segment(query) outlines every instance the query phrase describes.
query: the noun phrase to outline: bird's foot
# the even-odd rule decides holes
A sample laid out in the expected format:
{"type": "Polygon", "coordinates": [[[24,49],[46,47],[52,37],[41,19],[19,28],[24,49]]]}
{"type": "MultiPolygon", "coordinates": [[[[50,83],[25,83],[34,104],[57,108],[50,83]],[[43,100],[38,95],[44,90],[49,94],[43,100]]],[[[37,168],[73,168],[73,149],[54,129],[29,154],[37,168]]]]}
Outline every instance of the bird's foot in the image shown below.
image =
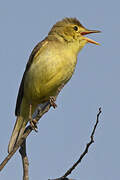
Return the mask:
{"type": "Polygon", "coordinates": [[[54,96],[50,96],[49,101],[51,106],[55,109],[57,106],[56,102],[55,104],[56,98],[54,96]]]}
{"type": "Polygon", "coordinates": [[[36,119],[30,119],[30,125],[33,131],[34,130],[36,132],[38,132],[37,122],[36,119]]]}
{"type": "Polygon", "coordinates": [[[38,132],[38,129],[36,123],[37,125],[37,123],[36,119],[33,119],[32,116],[32,105],[30,104],[29,118],[30,125],[32,129],[36,132],[38,132]]]}

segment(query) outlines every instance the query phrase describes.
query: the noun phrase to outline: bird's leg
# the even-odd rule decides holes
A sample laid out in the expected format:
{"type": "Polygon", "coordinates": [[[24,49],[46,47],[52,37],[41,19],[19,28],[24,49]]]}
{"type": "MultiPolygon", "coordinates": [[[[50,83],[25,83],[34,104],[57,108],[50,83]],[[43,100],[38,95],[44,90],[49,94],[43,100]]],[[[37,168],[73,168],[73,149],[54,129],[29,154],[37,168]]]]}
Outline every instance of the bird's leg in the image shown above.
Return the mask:
{"type": "Polygon", "coordinates": [[[29,113],[29,120],[33,119],[32,118],[32,104],[30,104],[29,113]]]}
{"type": "Polygon", "coordinates": [[[58,87],[57,92],[55,96],[50,96],[49,99],[50,105],[54,107],[52,108],[56,108],[57,106],[57,104],[55,102],[57,97],[61,90],[64,86],[64,82],[63,84],[60,84],[62,85],[58,87]]]}
{"type": "Polygon", "coordinates": [[[50,96],[49,99],[50,105],[55,109],[57,106],[56,102],[55,104],[56,98],[57,97],[51,96],[50,96]]]}
{"type": "Polygon", "coordinates": [[[38,131],[37,124],[36,126],[37,122],[35,118],[34,120],[32,117],[32,104],[30,104],[29,118],[31,128],[37,132],[38,131]]]}

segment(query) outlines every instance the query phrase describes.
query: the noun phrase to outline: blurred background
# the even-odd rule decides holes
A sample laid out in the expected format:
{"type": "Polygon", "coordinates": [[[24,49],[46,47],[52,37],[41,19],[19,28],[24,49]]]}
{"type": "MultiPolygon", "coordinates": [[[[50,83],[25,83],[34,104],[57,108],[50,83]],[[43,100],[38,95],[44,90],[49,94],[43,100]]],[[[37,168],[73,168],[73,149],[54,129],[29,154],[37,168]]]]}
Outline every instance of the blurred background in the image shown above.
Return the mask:
{"type": "MultiPolygon", "coordinates": [[[[94,125],[99,107],[102,107],[102,114],[100,120],[95,136],[95,143],[90,147],[89,152],[78,166],[69,177],[78,180],[92,180],[119,179],[120,165],[119,167],[120,158],[119,154],[120,150],[120,114],[120,59],[119,51],[120,31],[119,12],[120,2],[116,0],[114,1],[98,1],[94,0],[88,1],[70,1],[66,0],[56,1],[45,1],[33,0],[29,1],[1,0],[0,3],[0,112],[1,116],[0,135],[0,163],[7,154],[7,147],[14,125],[16,119],[14,112],[18,90],[25,67],[30,54],[35,45],[46,36],[53,24],[65,17],[77,17],[84,26],[90,29],[102,30],[101,34],[88,35],[93,39],[101,43],[101,46],[96,46],[92,44],[87,44],[79,55],[76,70],[72,78],[62,91],[57,100],[58,107],[54,110],[53,108],[41,119],[38,126],[39,130],[38,133],[32,132],[27,141],[27,150],[30,164],[29,168],[30,180],[36,180],[40,179],[45,180],[61,176],[79,157],[90,138],[89,138],[94,125]]],[[[18,151],[0,173],[0,179],[5,180],[22,180],[22,165],[21,158],[18,151]]]]}

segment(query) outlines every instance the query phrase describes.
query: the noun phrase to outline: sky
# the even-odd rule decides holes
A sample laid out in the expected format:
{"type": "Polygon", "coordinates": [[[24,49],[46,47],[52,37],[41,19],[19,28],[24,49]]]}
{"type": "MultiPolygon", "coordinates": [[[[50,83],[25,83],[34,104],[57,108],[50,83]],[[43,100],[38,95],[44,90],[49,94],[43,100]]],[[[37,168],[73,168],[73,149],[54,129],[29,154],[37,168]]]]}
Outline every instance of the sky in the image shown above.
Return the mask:
{"type": "MultiPolygon", "coordinates": [[[[26,63],[33,48],[39,42],[46,36],[53,24],[65,17],[77,17],[83,25],[89,29],[93,29],[102,30],[101,34],[88,35],[100,43],[101,47],[91,44],[87,44],[79,54],[75,72],[69,83],[64,87],[57,100],[58,107],[55,109],[51,108],[49,112],[43,116],[38,125],[38,133],[32,132],[27,140],[27,151],[29,159],[29,172],[30,180],[45,180],[55,178],[63,175],[79,157],[84,150],[86,144],[90,139],[90,135],[94,125],[99,107],[103,109],[100,117],[100,121],[97,128],[94,139],[95,141],[90,148],[88,153],[69,177],[78,180],[107,180],[119,179],[120,165],[119,167],[120,158],[119,154],[120,150],[120,114],[120,64],[119,51],[120,32],[119,11],[120,3],[118,0],[112,1],[102,1],[90,0],[82,1],[78,0],[74,1],[63,0],[59,1],[54,0],[50,1],[45,0],[43,1],[34,0],[18,1],[13,0],[9,1],[5,0],[1,0],[0,3],[0,87],[0,110],[1,115],[0,136],[0,163],[7,154],[7,147],[14,125],[16,117],[14,113],[17,95],[21,79],[24,72],[26,63]]],[[[0,179],[5,180],[22,180],[22,164],[20,154],[17,152],[0,173],[0,179]]]]}

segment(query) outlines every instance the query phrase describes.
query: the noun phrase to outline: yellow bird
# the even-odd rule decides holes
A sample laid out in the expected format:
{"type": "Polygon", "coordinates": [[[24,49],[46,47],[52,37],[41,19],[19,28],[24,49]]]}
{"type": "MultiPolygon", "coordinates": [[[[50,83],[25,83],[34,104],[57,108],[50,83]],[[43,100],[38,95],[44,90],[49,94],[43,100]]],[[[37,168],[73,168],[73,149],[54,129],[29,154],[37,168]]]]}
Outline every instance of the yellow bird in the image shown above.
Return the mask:
{"type": "Polygon", "coordinates": [[[17,117],[15,125],[12,134],[8,147],[9,154],[13,149],[16,144],[23,134],[27,123],[28,123],[29,119],[30,105],[32,106],[31,110],[33,114],[38,105],[48,101],[51,96],[55,96],[60,86],[67,83],[73,75],[77,61],[77,57],[80,50],[84,47],[86,43],[92,43],[97,45],[100,44],[84,36],[91,33],[98,33],[101,31],[93,30],[89,30],[84,27],[76,18],[65,18],[62,20],[57,22],[52,28],[45,39],[39,43],[37,45],[33,50],[29,58],[21,83],[17,99],[15,114],[17,117]]]}

